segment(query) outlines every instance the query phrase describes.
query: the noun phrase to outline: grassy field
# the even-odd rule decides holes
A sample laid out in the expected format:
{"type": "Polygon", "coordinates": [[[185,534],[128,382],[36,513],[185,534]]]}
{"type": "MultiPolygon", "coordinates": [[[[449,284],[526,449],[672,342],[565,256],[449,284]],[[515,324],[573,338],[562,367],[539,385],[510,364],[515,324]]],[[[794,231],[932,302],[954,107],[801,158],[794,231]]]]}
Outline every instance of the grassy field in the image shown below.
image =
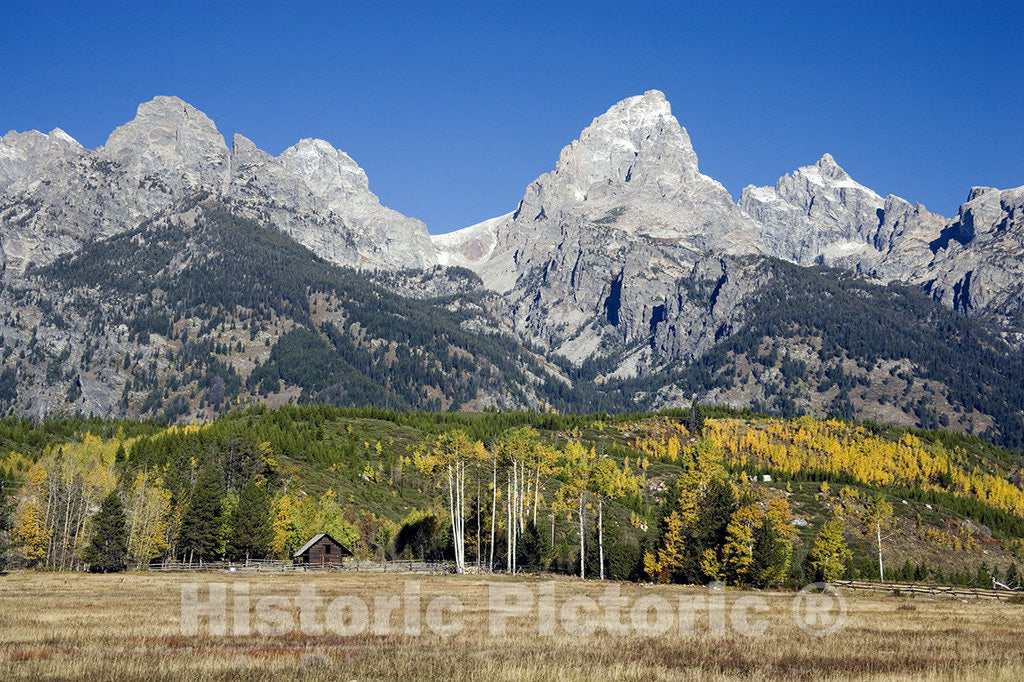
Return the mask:
{"type": "MultiPolygon", "coordinates": [[[[194,575],[129,574],[104,576],[18,572],[0,578],[0,679],[71,679],[82,680],[375,679],[585,680],[596,679],[657,680],[824,679],[939,679],[1014,680],[1024,679],[1024,641],[1020,636],[1024,605],[846,594],[848,617],[844,628],[826,637],[813,637],[794,625],[792,593],[724,593],[727,611],[742,597],[764,598],[769,610],[756,616],[768,627],[763,635],[749,637],[729,629],[716,637],[707,613],[697,613],[692,633],[680,634],[677,627],[658,637],[608,634],[602,627],[592,635],[573,636],[560,629],[551,637],[539,633],[536,612],[509,620],[503,637],[489,633],[489,590],[515,588],[537,592],[542,582],[530,579],[360,574],[194,575]],[[228,601],[228,635],[214,637],[200,618],[200,635],[183,636],[180,623],[182,584],[199,583],[199,597],[205,600],[209,583],[246,582],[253,605],[264,594],[295,598],[301,585],[310,585],[328,601],[340,595],[357,595],[373,605],[373,596],[403,595],[408,580],[418,582],[423,610],[436,595],[454,595],[464,604],[462,633],[442,638],[424,625],[422,636],[405,635],[399,611],[392,615],[396,632],[386,635],[372,634],[376,624],[355,635],[287,633],[279,636],[233,636],[232,603],[228,601]]],[[[708,597],[705,589],[619,584],[626,603],[655,593],[675,603],[681,597],[708,597]]],[[[567,597],[585,595],[598,598],[607,586],[563,578],[553,581],[554,600],[560,609],[567,597]]]]}

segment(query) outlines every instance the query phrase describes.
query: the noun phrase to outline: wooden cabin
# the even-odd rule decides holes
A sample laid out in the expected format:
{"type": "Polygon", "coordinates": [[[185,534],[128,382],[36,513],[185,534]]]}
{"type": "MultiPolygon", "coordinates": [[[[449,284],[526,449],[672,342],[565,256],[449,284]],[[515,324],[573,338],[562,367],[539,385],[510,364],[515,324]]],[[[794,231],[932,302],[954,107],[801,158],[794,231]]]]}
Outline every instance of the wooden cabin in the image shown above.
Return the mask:
{"type": "Polygon", "coordinates": [[[350,557],[354,554],[327,533],[321,533],[309,540],[304,546],[294,553],[293,557],[296,563],[313,566],[328,565],[341,565],[344,557],[350,557]]]}

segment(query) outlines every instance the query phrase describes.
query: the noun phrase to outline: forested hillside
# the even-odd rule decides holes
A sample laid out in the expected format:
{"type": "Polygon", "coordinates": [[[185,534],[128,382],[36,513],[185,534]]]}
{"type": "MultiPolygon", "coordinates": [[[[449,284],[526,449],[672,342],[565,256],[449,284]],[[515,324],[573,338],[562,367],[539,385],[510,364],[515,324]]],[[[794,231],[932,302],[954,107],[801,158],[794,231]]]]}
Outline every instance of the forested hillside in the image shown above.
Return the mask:
{"type": "MultiPolygon", "coordinates": [[[[1019,350],[984,322],[938,305],[919,289],[900,284],[883,286],[835,269],[801,267],[773,259],[762,260],[764,282],[744,305],[745,312],[736,325],[719,330],[722,340],[694,361],[677,370],[673,365],[647,379],[648,389],[663,387],[675,396],[696,393],[710,400],[783,416],[813,414],[882,421],[906,426],[971,432],[1013,448],[1024,446],[1024,367],[1019,350]]],[[[696,282],[689,286],[692,296],[714,307],[715,284],[696,282]]]]}
{"type": "Polygon", "coordinates": [[[610,416],[521,413],[448,414],[308,406],[238,410],[207,424],[168,427],[155,422],[91,420],[1,421],[0,428],[4,560],[7,565],[79,570],[99,566],[93,540],[115,498],[123,509],[124,551],[113,566],[135,567],[166,557],[188,561],[287,557],[315,533],[328,531],[362,558],[447,558],[470,570],[546,570],[618,579],[776,585],[843,576],[877,577],[877,525],[888,577],[979,584],[992,577],[1014,581],[1024,554],[1024,502],[1019,455],[968,436],[808,418],[781,419],[717,410],[610,416]]]}
{"type": "MultiPolygon", "coordinates": [[[[32,286],[7,289],[4,340],[7,367],[0,381],[0,407],[16,413],[138,414],[173,421],[212,416],[244,402],[319,402],[337,405],[376,405],[403,409],[516,408],[539,407],[550,402],[563,408],[582,403],[556,369],[504,333],[473,296],[405,298],[373,283],[366,275],[327,263],[280,232],[234,214],[229,204],[197,197],[172,212],[108,240],[94,242],[31,275],[32,286]]],[[[596,390],[586,394],[602,406],[596,390]]]]}

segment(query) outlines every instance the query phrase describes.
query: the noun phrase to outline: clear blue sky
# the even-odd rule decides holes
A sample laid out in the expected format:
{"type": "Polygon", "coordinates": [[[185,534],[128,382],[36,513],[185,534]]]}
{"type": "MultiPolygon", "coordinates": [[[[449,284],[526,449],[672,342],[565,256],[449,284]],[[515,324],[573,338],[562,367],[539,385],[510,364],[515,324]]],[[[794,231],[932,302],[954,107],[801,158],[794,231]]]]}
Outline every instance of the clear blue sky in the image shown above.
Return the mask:
{"type": "Polygon", "coordinates": [[[559,150],[596,116],[618,100],[654,87],[664,91],[694,142],[704,172],[722,181],[735,197],[746,183],[765,184],[829,151],[855,178],[882,193],[896,193],[949,216],[973,185],[1019,186],[1024,178],[1024,2],[672,2],[362,2],[276,3],[12,2],[0,0],[0,130],[62,127],[88,147],[102,145],[111,129],[132,117],[137,103],[158,94],[176,94],[207,113],[227,137],[239,131],[275,155],[301,137],[322,137],[344,150],[366,169],[373,189],[387,205],[425,221],[433,232],[448,231],[513,209],[528,182],[553,166],[559,150]]]}

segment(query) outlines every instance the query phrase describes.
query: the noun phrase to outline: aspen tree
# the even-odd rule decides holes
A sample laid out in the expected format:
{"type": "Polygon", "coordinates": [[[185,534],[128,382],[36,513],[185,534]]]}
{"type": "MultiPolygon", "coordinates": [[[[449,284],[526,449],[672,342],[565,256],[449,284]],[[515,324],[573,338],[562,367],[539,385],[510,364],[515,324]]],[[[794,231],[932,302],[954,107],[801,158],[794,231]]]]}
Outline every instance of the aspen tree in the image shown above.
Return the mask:
{"type": "Polygon", "coordinates": [[[555,508],[560,511],[564,511],[571,516],[575,514],[578,520],[580,549],[580,576],[582,580],[586,577],[585,564],[585,517],[586,501],[596,457],[595,450],[587,448],[578,441],[572,440],[566,446],[563,457],[564,461],[562,471],[565,481],[556,493],[555,508]]]}
{"type": "Polygon", "coordinates": [[[637,494],[639,490],[639,480],[629,469],[625,462],[620,469],[614,461],[606,457],[601,457],[594,462],[590,479],[590,487],[597,500],[598,516],[599,578],[603,581],[605,568],[603,538],[603,507],[606,500],[618,499],[633,494],[637,494]]]}
{"type": "Polygon", "coordinates": [[[429,450],[418,452],[413,456],[416,466],[423,472],[437,476],[448,494],[449,512],[455,556],[456,572],[461,573],[465,572],[465,478],[467,466],[472,462],[485,457],[486,453],[481,443],[472,441],[463,431],[455,431],[441,434],[435,438],[429,450]]]}

